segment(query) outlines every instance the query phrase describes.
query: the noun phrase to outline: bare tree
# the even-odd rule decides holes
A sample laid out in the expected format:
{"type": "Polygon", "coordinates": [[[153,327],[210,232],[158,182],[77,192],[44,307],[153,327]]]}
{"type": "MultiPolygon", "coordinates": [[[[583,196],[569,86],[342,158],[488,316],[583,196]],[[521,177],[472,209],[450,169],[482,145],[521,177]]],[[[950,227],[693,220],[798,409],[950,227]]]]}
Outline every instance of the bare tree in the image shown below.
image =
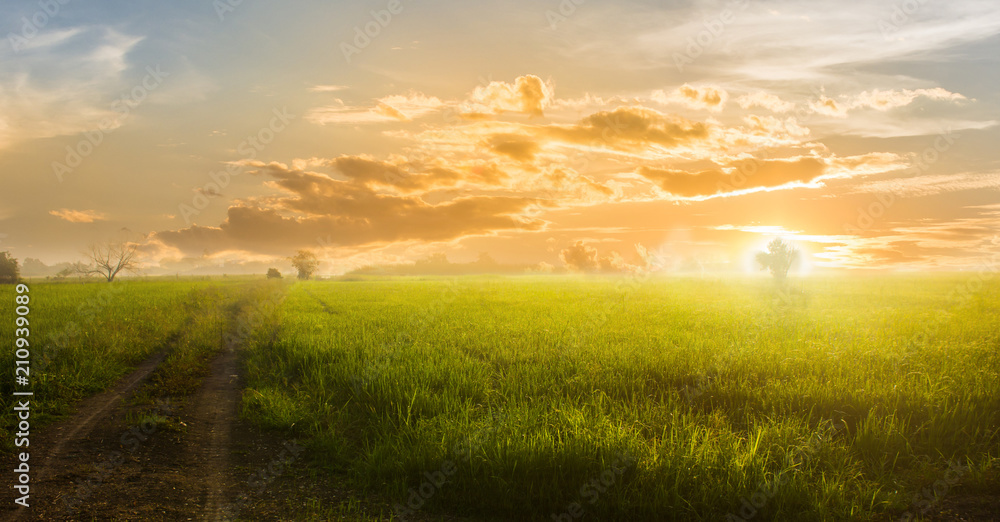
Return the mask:
{"type": "Polygon", "coordinates": [[[134,272],[138,266],[137,253],[138,244],[127,240],[112,240],[102,243],[98,243],[91,245],[85,255],[90,261],[90,265],[79,264],[75,265],[75,270],[79,273],[85,275],[95,274],[103,277],[109,282],[113,282],[116,276],[123,272],[134,272]]]}
{"type": "Polygon", "coordinates": [[[780,280],[785,278],[791,266],[798,256],[798,251],[780,238],[776,238],[768,244],[766,252],[761,251],[756,254],[756,261],[760,265],[762,270],[767,269],[775,278],[780,280]]]}

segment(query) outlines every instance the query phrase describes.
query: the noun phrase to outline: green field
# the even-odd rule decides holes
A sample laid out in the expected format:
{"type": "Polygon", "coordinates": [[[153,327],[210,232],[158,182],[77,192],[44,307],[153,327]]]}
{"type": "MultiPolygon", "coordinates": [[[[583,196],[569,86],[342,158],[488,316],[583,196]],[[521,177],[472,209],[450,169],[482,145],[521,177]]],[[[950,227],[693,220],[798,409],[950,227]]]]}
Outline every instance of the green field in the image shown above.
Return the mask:
{"type": "MultiPolygon", "coordinates": [[[[167,386],[194,387],[208,358],[218,350],[231,322],[232,309],[237,299],[248,300],[250,293],[261,290],[262,283],[245,280],[212,281],[200,280],[174,281],[165,279],[157,281],[124,281],[113,284],[93,283],[29,283],[29,311],[26,315],[31,364],[29,377],[33,394],[33,423],[44,423],[69,412],[74,401],[108,388],[138,363],[157,351],[166,350],[170,353],[158,378],[168,379],[167,386]]],[[[0,299],[12,305],[3,307],[9,315],[10,327],[0,331],[0,340],[9,348],[0,356],[4,368],[15,368],[14,285],[0,286],[0,299]]],[[[11,429],[16,419],[5,415],[0,423],[0,439],[6,452],[13,448],[11,429]]],[[[0,381],[0,404],[8,412],[15,385],[13,375],[0,381]]]]}
{"type": "MultiPolygon", "coordinates": [[[[339,476],[383,498],[395,517],[454,515],[549,520],[772,520],[882,520],[913,516],[949,497],[997,490],[1000,460],[1000,282],[971,273],[939,276],[834,277],[791,280],[784,289],[765,279],[509,277],[407,278],[285,283],[263,291],[262,282],[125,282],[126,290],[36,377],[57,403],[101,389],[173,335],[187,335],[185,324],[223,305],[233,312],[199,336],[240,341],[246,382],[241,413],[252,421],[307,442],[309,467],[339,476]]],[[[107,289],[107,285],[34,284],[34,332],[52,331],[79,314],[76,304],[107,289]]]]}
{"type": "Polygon", "coordinates": [[[308,434],[331,471],[348,473],[367,486],[386,489],[405,508],[414,491],[450,461],[448,482],[412,503],[424,509],[518,517],[580,512],[571,503],[600,518],[717,519],[738,511],[760,489],[768,495],[757,516],[786,519],[851,518],[909,509],[915,491],[945,476],[949,460],[965,466],[961,483],[969,487],[996,472],[1000,425],[1000,284],[965,293],[970,276],[927,278],[815,279],[792,284],[789,291],[778,293],[769,281],[522,279],[395,280],[296,284],[282,307],[277,341],[252,345],[247,356],[249,383],[244,412],[264,424],[308,434]],[[605,475],[604,490],[587,484],[605,475]]]}

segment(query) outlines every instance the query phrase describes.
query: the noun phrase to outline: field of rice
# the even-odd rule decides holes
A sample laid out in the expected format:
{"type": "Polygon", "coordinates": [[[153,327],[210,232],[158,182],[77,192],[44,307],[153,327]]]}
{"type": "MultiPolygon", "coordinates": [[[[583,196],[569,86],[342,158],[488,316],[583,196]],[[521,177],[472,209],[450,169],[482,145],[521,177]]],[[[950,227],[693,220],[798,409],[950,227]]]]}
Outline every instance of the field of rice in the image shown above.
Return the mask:
{"type": "MultiPolygon", "coordinates": [[[[307,446],[306,466],[318,473],[336,476],[384,501],[383,518],[408,519],[458,515],[479,518],[558,520],[915,520],[950,498],[996,492],[1000,473],[1000,283],[972,274],[793,279],[781,287],[768,279],[543,277],[375,278],[356,280],[273,282],[242,280],[182,281],[162,280],[103,283],[35,283],[31,285],[32,373],[36,421],[42,423],[68,411],[75,400],[108,387],[151,353],[169,349],[162,393],[196,388],[209,358],[225,346],[239,346],[243,381],[241,417],[307,446]]],[[[14,384],[4,379],[2,401],[9,402],[14,384]]],[[[13,288],[3,287],[0,298],[13,303],[13,288]]],[[[4,352],[5,367],[13,368],[13,351],[4,352]]],[[[13,338],[10,329],[0,335],[9,346],[13,338]]],[[[10,415],[1,427],[10,436],[10,415]]]]}
{"type": "Polygon", "coordinates": [[[263,424],[307,437],[319,466],[387,495],[397,517],[427,512],[556,520],[594,519],[735,520],[752,518],[789,520],[917,518],[949,493],[995,487],[1000,453],[1000,285],[972,274],[943,276],[906,276],[806,279],[778,287],[764,279],[627,279],[517,278],[401,279],[296,283],[272,319],[279,333],[248,346],[243,414],[263,424]]]}

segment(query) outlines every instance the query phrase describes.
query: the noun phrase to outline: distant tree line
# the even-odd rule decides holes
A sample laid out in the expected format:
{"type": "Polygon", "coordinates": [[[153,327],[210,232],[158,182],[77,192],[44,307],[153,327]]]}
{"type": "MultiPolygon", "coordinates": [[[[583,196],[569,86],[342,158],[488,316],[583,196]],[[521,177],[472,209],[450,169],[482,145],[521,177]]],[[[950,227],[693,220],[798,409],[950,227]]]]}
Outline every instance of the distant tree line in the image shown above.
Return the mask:
{"type": "Polygon", "coordinates": [[[11,254],[9,251],[0,252],[0,284],[15,284],[19,282],[20,278],[20,270],[18,262],[11,254]]]}

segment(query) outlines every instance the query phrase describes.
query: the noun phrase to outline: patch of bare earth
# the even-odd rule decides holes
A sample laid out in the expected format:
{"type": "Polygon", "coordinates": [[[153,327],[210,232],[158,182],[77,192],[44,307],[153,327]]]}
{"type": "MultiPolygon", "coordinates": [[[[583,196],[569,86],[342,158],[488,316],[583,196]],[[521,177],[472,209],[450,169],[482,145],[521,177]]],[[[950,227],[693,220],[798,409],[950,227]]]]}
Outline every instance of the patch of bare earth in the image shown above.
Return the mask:
{"type": "Polygon", "coordinates": [[[210,374],[192,397],[161,400],[152,410],[147,406],[140,410],[129,403],[131,396],[164,358],[165,352],[150,358],[111,390],[82,401],[71,417],[43,429],[31,442],[47,455],[33,465],[33,489],[29,508],[12,509],[13,502],[5,503],[3,515],[10,520],[225,520],[224,511],[231,490],[230,465],[230,442],[240,394],[237,382],[237,357],[234,351],[224,351],[212,361],[210,374]]]}

